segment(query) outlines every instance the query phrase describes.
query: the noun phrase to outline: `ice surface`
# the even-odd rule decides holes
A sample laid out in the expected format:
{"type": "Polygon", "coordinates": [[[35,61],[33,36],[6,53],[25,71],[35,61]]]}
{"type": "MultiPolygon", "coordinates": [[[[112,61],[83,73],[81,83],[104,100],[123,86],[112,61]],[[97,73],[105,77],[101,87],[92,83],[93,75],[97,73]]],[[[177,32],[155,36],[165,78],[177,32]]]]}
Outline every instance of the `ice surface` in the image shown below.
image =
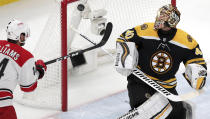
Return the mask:
{"type": "MultiPolygon", "coordinates": [[[[69,112],[65,113],[61,113],[54,116],[55,119],[116,119],[121,116],[128,112],[129,109],[130,111],[129,103],[128,105],[129,101],[127,91],[123,91],[116,94],[103,98],[99,100],[94,101],[94,102],[79,106],[79,107],[69,110],[69,112]]],[[[210,90],[207,90],[206,92],[202,94],[198,97],[194,98],[191,100],[189,101],[195,104],[195,115],[196,119],[209,119],[210,117],[210,113],[209,115],[210,110],[208,108],[210,105],[209,101],[208,101],[210,98],[209,92],[210,94],[210,90]]],[[[177,75],[177,79],[179,79],[178,86],[177,88],[179,93],[182,94],[192,91],[192,90],[191,86],[190,88],[186,81],[183,77],[182,75],[177,75]]],[[[208,79],[207,84],[208,85],[210,85],[210,81],[208,79]]]]}

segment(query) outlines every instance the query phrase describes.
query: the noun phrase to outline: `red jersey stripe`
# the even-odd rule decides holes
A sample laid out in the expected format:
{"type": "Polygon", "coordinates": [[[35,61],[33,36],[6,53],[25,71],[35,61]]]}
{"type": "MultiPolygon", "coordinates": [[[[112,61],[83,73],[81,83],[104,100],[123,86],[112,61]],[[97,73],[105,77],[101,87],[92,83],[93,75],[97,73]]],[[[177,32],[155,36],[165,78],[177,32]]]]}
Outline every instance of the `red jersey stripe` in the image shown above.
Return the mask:
{"type": "Polygon", "coordinates": [[[34,84],[27,86],[20,86],[22,91],[26,92],[30,92],[35,90],[37,87],[37,80],[34,84]]]}

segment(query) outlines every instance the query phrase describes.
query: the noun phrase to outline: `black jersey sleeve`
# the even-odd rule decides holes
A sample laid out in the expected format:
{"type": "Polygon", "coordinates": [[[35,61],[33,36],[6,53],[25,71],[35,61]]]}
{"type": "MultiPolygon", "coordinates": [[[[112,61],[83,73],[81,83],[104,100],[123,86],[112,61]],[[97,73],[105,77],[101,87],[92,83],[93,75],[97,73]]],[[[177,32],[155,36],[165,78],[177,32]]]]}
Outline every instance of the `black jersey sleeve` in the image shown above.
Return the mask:
{"type": "Polygon", "coordinates": [[[130,28],[132,29],[129,29],[124,32],[119,36],[121,37],[118,37],[116,42],[135,42],[137,46],[136,40],[137,41],[136,39],[139,39],[139,36],[138,36],[136,31],[135,28],[130,28]]]}
{"type": "Polygon", "coordinates": [[[185,56],[184,60],[183,61],[184,65],[187,66],[189,64],[194,63],[202,65],[203,67],[207,69],[207,66],[205,61],[203,57],[203,54],[198,44],[197,43],[196,47],[188,51],[186,55],[185,56]]]}
{"type": "MultiPolygon", "coordinates": [[[[195,63],[201,65],[207,70],[207,65],[203,57],[203,54],[198,44],[197,43],[196,47],[191,50],[190,49],[188,53],[187,53],[183,62],[185,66],[185,68],[188,64],[195,63]]],[[[201,77],[201,79],[200,79],[202,83],[200,84],[199,89],[203,88],[203,85],[204,87],[206,81],[206,77],[201,77]]],[[[183,75],[189,84],[190,85],[191,85],[191,81],[190,80],[185,74],[184,72],[183,75]]]]}

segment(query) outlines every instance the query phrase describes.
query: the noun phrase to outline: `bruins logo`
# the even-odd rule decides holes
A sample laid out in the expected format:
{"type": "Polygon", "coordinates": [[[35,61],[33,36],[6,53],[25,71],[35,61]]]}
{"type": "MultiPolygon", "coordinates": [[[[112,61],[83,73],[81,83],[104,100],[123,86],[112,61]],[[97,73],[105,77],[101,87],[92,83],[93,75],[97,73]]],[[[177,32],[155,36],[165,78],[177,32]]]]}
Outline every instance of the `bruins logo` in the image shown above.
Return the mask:
{"type": "Polygon", "coordinates": [[[152,55],[150,63],[152,65],[150,65],[152,70],[157,73],[160,74],[161,74],[165,73],[169,71],[172,65],[172,59],[171,57],[167,52],[163,51],[159,51],[152,55]]]}
{"type": "Polygon", "coordinates": [[[134,35],[134,31],[132,30],[127,30],[125,34],[125,39],[129,39],[133,37],[134,35]]]}
{"type": "Polygon", "coordinates": [[[142,26],[141,24],[141,30],[144,30],[148,28],[148,25],[147,24],[143,24],[142,26]]]}

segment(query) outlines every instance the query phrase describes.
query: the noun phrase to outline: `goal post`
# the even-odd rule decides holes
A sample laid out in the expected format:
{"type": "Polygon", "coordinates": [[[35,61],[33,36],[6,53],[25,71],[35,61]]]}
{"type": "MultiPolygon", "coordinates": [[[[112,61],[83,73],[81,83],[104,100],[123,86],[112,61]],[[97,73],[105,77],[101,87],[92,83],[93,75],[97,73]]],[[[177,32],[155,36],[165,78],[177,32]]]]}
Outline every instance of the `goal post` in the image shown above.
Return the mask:
{"type": "MultiPolygon", "coordinates": [[[[65,0],[61,1],[61,43],[62,41],[61,46],[62,50],[61,51],[62,56],[66,56],[67,54],[67,5],[73,2],[78,1],[76,0],[65,0]]],[[[67,93],[68,89],[67,70],[67,59],[64,60],[60,62],[62,62],[62,68],[61,66],[62,70],[62,74],[61,81],[62,79],[61,86],[62,84],[61,89],[62,89],[61,93],[62,91],[61,100],[62,100],[61,105],[62,111],[67,111],[68,109],[67,104],[68,106],[68,91],[67,93]]]]}
{"type": "MultiPolygon", "coordinates": [[[[61,51],[62,56],[66,56],[67,54],[67,4],[68,4],[67,0],[65,0],[61,2],[61,37],[62,35],[61,40],[62,44],[61,45],[62,50],[61,51]]],[[[62,83],[61,89],[62,87],[62,96],[61,94],[62,101],[61,103],[62,107],[62,111],[67,111],[67,107],[68,103],[67,98],[68,94],[67,93],[68,86],[67,83],[68,85],[67,74],[67,59],[64,60],[60,62],[62,62],[62,78],[61,78],[62,80],[61,85],[62,83]]]]}
{"type": "MultiPolygon", "coordinates": [[[[68,91],[71,86],[69,82],[74,75],[78,76],[86,73],[95,71],[101,64],[97,62],[107,63],[107,58],[100,54],[107,54],[99,49],[85,53],[84,55],[88,63],[84,65],[77,68],[73,68],[69,59],[63,60],[63,61],[47,65],[47,70],[45,75],[42,79],[38,81],[38,85],[37,89],[33,92],[29,93],[23,93],[17,87],[15,93],[15,101],[25,105],[41,108],[47,108],[59,110],[66,111],[72,107],[80,104],[73,104],[77,100],[71,96],[79,96],[76,94],[72,94],[68,91]]],[[[41,34],[38,42],[33,52],[35,59],[43,59],[44,61],[48,61],[55,58],[67,55],[70,52],[76,50],[85,48],[92,45],[92,44],[87,41],[83,38],[75,33],[70,27],[73,24],[77,30],[86,35],[92,40],[97,43],[101,40],[101,36],[97,36],[91,33],[89,20],[75,17],[75,11],[79,1],[77,0],[55,0],[54,7],[52,7],[51,13],[41,34]]],[[[91,10],[103,9],[107,10],[107,15],[103,17],[105,17],[108,21],[113,23],[113,30],[109,40],[103,48],[114,53],[115,46],[115,42],[118,36],[127,29],[132,28],[143,23],[148,22],[154,22],[157,11],[161,6],[168,4],[177,5],[177,1],[179,6],[179,1],[174,0],[84,0],[89,4],[91,10]]],[[[86,101],[90,103],[90,100],[86,101]]]]}
{"type": "Polygon", "coordinates": [[[172,6],[176,6],[176,0],[171,0],[171,2],[172,6]]]}

